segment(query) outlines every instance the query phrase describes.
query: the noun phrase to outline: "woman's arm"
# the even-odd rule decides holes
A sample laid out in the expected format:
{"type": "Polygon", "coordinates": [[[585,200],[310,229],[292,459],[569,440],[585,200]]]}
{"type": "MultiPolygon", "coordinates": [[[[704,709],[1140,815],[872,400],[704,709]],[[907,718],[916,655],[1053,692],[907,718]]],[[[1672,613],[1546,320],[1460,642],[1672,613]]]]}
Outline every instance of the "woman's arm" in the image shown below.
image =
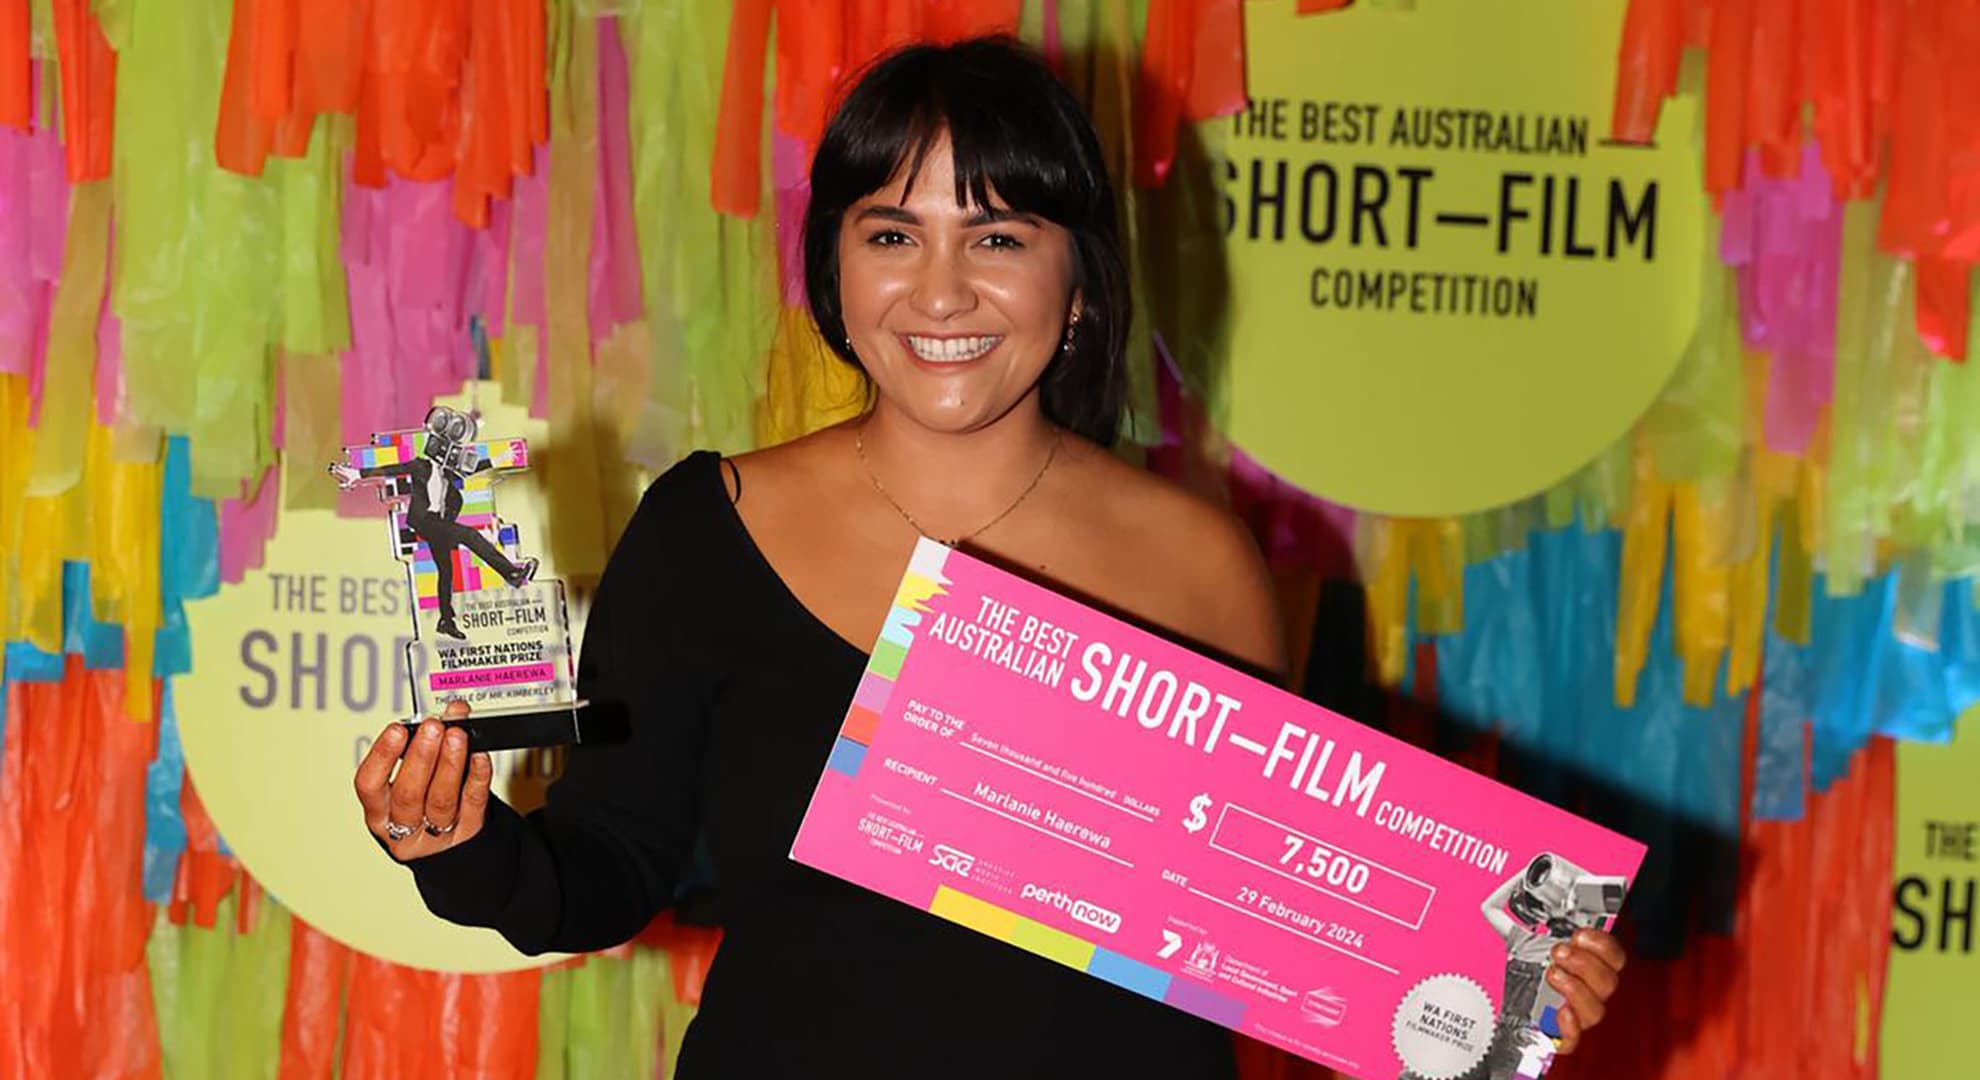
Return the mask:
{"type": "Polygon", "coordinates": [[[1506,943],[1509,950],[1524,930],[1505,909],[1525,872],[1523,868],[1493,892],[1481,905],[1481,911],[1488,922],[1506,943]]]}
{"type": "Polygon", "coordinates": [[[700,690],[672,635],[681,610],[671,599],[668,577],[679,572],[663,531],[665,511],[656,506],[665,477],[648,492],[609,560],[588,619],[579,658],[578,693],[595,710],[625,710],[626,741],[568,747],[563,775],[548,788],[545,806],[525,816],[492,797],[480,832],[462,844],[408,862],[429,909],[455,923],[494,928],[525,954],[586,951],[614,946],[630,939],[673,900],[675,888],[691,870],[699,816],[704,720],[700,690]]]}

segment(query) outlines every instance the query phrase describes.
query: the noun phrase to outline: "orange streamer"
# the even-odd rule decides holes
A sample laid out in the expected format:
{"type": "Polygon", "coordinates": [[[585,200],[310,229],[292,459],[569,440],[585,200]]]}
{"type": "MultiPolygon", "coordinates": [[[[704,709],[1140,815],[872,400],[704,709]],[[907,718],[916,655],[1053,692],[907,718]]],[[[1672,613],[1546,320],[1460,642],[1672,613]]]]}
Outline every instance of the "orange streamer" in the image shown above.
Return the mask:
{"type": "Polygon", "coordinates": [[[777,30],[775,128],[814,147],[847,80],[885,53],[914,41],[950,42],[987,34],[1015,33],[1023,4],[1016,0],[736,0],[732,10],[710,179],[711,206],[719,212],[744,217],[755,216],[760,202],[763,93],[772,20],[777,30]]]}
{"type": "Polygon", "coordinates": [[[711,205],[717,212],[752,218],[758,209],[761,180],[760,143],[765,57],[774,0],[736,0],[732,10],[724,73],[723,87],[711,165],[711,205]]]}
{"type": "Polygon", "coordinates": [[[1963,284],[1980,258],[1980,111],[1970,106],[1980,95],[1980,4],[1930,0],[1630,0],[1623,34],[1611,131],[1619,140],[1646,141],[1652,137],[1661,100],[1675,92],[1679,57],[1685,43],[1702,44],[1708,51],[1705,85],[1705,181],[1715,199],[1741,186],[1747,151],[1756,150],[1762,173],[1775,179],[1795,175],[1806,136],[1815,137],[1838,198],[1867,199],[1883,191],[1879,248],[1920,262],[1917,330],[1939,355],[1963,360],[1969,303],[1963,284]]]}
{"type": "Polygon", "coordinates": [[[1199,120],[1235,112],[1245,105],[1241,7],[1236,0],[1152,0],[1148,9],[1136,97],[1135,180],[1144,187],[1164,184],[1175,159],[1179,127],[1185,118],[1199,120]]]}
{"type": "Polygon", "coordinates": [[[89,5],[89,0],[53,0],[52,13],[59,58],[61,99],[67,176],[74,183],[106,178],[110,174],[113,139],[117,59],[89,5]]]}
{"type": "Polygon", "coordinates": [[[61,683],[13,682],[7,689],[4,759],[0,761],[0,980],[0,1076],[157,1076],[161,1065],[144,949],[152,912],[142,899],[145,771],[154,750],[156,725],[130,722],[124,715],[125,676],[121,670],[85,671],[80,658],[70,655],[61,683]]]}
{"type": "Polygon", "coordinates": [[[336,1051],[344,996],[352,964],[352,950],[291,916],[291,945],[283,1022],[279,1080],[328,1080],[336,1074],[336,1051]]]}
{"type": "Polygon", "coordinates": [[[416,1076],[470,1076],[485,1080],[530,1080],[536,1072],[540,972],[533,969],[490,975],[460,975],[404,967],[367,955],[354,953],[349,984],[342,1075],[347,1080],[366,1080],[416,1076]]]}
{"type": "Polygon", "coordinates": [[[23,131],[29,130],[33,121],[33,71],[30,50],[31,27],[28,0],[4,0],[0,5],[0,122],[23,131]]]}
{"type": "Polygon", "coordinates": [[[547,33],[545,6],[538,0],[486,0],[473,4],[426,0],[379,4],[364,0],[242,0],[236,3],[215,143],[216,161],[230,171],[259,176],[268,156],[299,157],[305,154],[317,116],[336,112],[357,115],[354,179],[368,186],[382,186],[390,173],[418,182],[452,178],[455,216],[474,228],[487,225],[490,199],[509,197],[513,180],[533,168],[534,148],[548,140],[547,33]]]}

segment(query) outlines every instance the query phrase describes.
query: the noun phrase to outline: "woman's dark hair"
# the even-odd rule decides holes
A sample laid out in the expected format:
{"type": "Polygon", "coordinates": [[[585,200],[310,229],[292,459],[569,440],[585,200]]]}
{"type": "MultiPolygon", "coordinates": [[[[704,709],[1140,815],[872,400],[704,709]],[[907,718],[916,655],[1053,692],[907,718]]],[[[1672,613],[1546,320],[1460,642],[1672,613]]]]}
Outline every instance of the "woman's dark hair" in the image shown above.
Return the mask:
{"type": "Polygon", "coordinates": [[[813,159],[803,237],[805,283],[810,310],[825,340],[844,361],[861,366],[848,341],[841,307],[838,244],[843,216],[854,203],[883,187],[905,166],[911,182],[931,145],[946,132],[952,149],[958,205],[989,206],[992,191],[1013,210],[1036,215],[1068,230],[1074,246],[1074,282],[1083,300],[1070,347],[1057,352],[1040,379],[1043,411],[1050,420],[1104,446],[1116,439],[1126,393],[1125,344],[1132,311],[1128,278],[1120,246],[1114,196],[1097,138],[1080,104],[1033,52],[1009,38],[979,38],[945,46],[915,45],[892,53],[871,66],[838,106],[813,159]]]}

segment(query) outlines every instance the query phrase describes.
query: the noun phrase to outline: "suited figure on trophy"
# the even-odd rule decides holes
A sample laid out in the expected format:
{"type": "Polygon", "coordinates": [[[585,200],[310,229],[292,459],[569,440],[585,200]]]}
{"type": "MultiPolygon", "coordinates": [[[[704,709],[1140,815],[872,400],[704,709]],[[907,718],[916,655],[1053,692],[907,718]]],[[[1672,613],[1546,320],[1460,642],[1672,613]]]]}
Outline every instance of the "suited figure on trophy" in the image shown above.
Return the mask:
{"type": "Polygon", "coordinates": [[[339,462],[329,467],[342,489],[350,489],[360,481],[404,477],[410,481],[404,523],[432,554],[438,605],[437,632],[462,641],[466,637],[457,624],[453,602],[455,549],[465,547],[513,588],[520,588],[533,580],[539,561],[533,557],[512,561],[483,531],[460,522],[465,478],[492,468],[494,463],[475,446],[478,424],[470,415],[438,405],[429,411],[424,422],[424,450],[420,455],[404,461],[361,467],[339,462]]]}

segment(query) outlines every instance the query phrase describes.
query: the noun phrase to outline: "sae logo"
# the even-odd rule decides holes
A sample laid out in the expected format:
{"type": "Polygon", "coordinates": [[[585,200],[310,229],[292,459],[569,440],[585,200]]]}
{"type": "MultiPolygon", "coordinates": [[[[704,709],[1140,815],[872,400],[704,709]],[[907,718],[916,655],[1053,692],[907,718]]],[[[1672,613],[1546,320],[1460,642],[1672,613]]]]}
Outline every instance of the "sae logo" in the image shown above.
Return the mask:
{"type": "Polygon", "coordinates": [[[967,879],[974,864],[974,856],[968,854],[947,846],[938,844],[934,849],[934,853],[929,864],[967,879]]]}

